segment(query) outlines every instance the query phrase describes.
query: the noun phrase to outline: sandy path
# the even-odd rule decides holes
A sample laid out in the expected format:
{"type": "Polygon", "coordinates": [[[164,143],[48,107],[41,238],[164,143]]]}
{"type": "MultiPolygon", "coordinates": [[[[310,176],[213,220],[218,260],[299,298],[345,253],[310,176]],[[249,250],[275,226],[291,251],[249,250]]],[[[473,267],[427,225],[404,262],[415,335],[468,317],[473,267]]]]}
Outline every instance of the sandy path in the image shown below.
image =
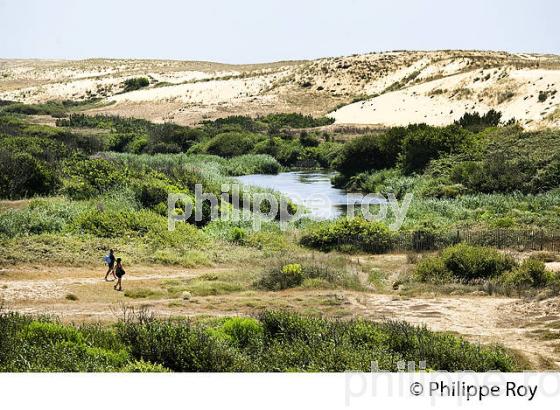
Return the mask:
{"type": "Polygon", "coordinates": [[[433,330],[455,332],[472,341],[489,344],[498,343],[523,353],[534,366],[560,368],[560,353],[557,348],[560,335],[557,335],[557,340],[539,340],[538,332],[548,329],[547,324],[557,319],[559,300],[551,299],[539,302],[530,302],[518,299],[484,296],[465,296],[418,298],[405,298],[388,295],[370,295],[365,294],[356,296],[350,300],[359,315],[375,319],[404,320],[413,324],[424,325],[433,330]]]}
{"type": "MultiPolygon", "coordinates": [[[[0,275],[0,299],[8,302],[12,301],[33,300],[37,301],[51,299],[59,299],[65,296],[73,286],[88,285],[97,285],[104,282],[104,272],[94,272],[87,270],[84,272],[90,276],[82,277],[84,271],[80,270],[74,271],[70,268],[55,268],[58,275],[70,275],[71,271],[73,276],[58,277],[51,279],[47,279],[43,278],[39,279],[28,278],[16,279],[2,279],[0,275]]],[[[187,270],[176,270],[168,268],[162,268],[159,273],[145,273],[145,268],[132,275],[125,275],[125,282],[132,282],[171,279],[189,279],[207,273],[212,273],[229,271],[225,268],[199,269],[187,270]]],[[[44,276],[42,272],[38,276],[44,276]]]]}

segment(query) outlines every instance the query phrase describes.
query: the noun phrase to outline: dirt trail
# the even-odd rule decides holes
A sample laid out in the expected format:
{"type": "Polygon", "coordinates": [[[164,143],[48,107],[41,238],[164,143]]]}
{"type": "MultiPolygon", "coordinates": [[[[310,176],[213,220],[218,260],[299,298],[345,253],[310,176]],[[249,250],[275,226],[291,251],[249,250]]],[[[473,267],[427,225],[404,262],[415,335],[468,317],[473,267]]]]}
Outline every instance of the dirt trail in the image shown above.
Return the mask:
{"type": "MultiPolygon", "coordinates": [[[[71,287],[82,285],[97,285],[104,282],[103,277],[105,272],[94,271],[77,268],[58,267],[45,271],[38,271],[32,268],[26,271],[19,269],[11,271],[6,269],[0,270],[0,300],[10,301],[58,299],[65,296],[71,287]],[[43,278],[46,273],[55,276],[66,275],[61,277],[43,278]],[[21,277],[16,279],[12,278],[17,275],[21,277]],[[11,278],[3,279],[6,275],[11,278]],[[39,276],[42,278],[33,278],[39,276]]],[[[212,273],[228,271],[228,268],[194,269],[190,270],[184,269],[179,270],[167,267],[159,269],[155,267],[145,268],[136,269],[134,275],[125,276],[125,282],[131,282],[170,279],[190,279],[206,273],[212,273]],[[145,273],[146,269],[159,270],[159,273],[145,273]]]]}
{"type": "Polygon", "coordinates": [[[454,332],[463,336],[472,341],[483,343],[498,343],[523,353],[532,364],[540,368],[546,367],[560,368],[560,353],[558,349],[559,333],[555,340],[540,340],[539,334],[551,331],[547,325],[556,321],[560,299],[537,302],[530,302],[519,299],[485,296],[458,296],[406,298],[388,295],[372,295],[362,294],[350,299],[354,308],[360,315],[374,319],[404,320],[412,324],[425,325],[432,330],[454,332]]]}
{"type": "MultiPolygon", "coordinates": [[[[34,314],[55,314],[69,321],[92,320],[115,320],[122,312],[122,305],[135,306],[147,306],[159,315],[224,315],[247,314],[256,311],[248,301],[261,300],[261,306],[275,306],[300,307],[304,301],[315,299],[321,301],[336,299],[339,303],[335,309],[348,315],[366,317],[375,320],[404,320],[417,325],[425,325],[432,330],[456,332],[472,341],[483,343],[498,343],[523,353],[536,369],[560,368],[560,334],[560,298],[553,298],[540,301],[528,301],[512,298],[468,295],[464,296],[403,297],[396,294],[379,294],[338,290],[316,290],[296,289],[280,292],[266,292],[246,291],[223,295],[214,295],[194,298],[190,303],[171,304],[169,298],[135,300],[124,297],[122,293],[112,291],[111,286],[103,281],[103,274],[85,269],[58,268],[0,270],[0,299],[4,300],[8,309],[34,314]],[[87,290],[86,296],[77,301],[67,301],[64,296],[78,287],[87,290]]],[[[134,274],[126,277],[126,283],[158,283],[165,279],[191,279],[202,275],[227,273],[236,270],[232,268],[210,268],[188,269],[149,266],[137,268],[134,274]]]]}

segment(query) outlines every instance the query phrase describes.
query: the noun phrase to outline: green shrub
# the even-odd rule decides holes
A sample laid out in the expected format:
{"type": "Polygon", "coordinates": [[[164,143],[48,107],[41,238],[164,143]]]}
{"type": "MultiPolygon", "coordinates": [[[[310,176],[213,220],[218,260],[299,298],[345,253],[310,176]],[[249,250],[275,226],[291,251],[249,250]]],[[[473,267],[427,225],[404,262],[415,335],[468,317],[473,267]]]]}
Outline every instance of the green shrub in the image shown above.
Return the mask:
{"type": "Polygon", "coordinates": [[[47,372],[64,372],[117,371],[129,362],[129,355],[120,343],[106,343],[108,335],[113,333],[109,330],[91,326],[87,327],[86,331],[82,332],[80,328],[70,325],[63,325],[43,318],[34,320],[20,315],[0,312],[0,370],[4,371],[47,372]]]}
{"type": "Polygon", "coordinates": [[[260,287],[270,290],[280,290],[299,286],[302,284],[304,277],[302,267],[299,263],[291,263],[282,266],[280,269],[274,268],[269,271],[261,280],[259,284],[260,287]]]}
{"type": "Polygon", "coordinates": [[[473,134],[466,130],[457,126],[450,126],[443,128],[424,126],[420,126],[408,132],[402,143],[402,154],[399,160],[404,172],[409,174],[423,170],[431,160],[438,158],[443,155],[456,153],[469,144],[473,137],[473,134]]]}
{"type": "Polygon", "coordinates": [[[32,235],[36,235],[44,233],[56,233],[63,232],[69,229],[77,215],[89,207],[87,204],[79,203],[71,203],[60,198],[50,198],[48,199],[35,199],[30,202],[28,206],[18,210],[11,210],[0,213],[0,236],[11,237],[32,235]]]}
{"type": "Polygon", "coordinates": [[[535,194],[552,190],[559,186],[560,166],[560,157],[558,153],[560,146],[557,131],[547,130],[536,132],[524,132],[516,126],[493,129],[489,129],[477,135],[473,145],[467,149],[468,154],[456,155],[449,158],[448,171],[443,172],[450,178],[447,183],[452,182],[461,184],[471,192],[496,193],[501,192],[510,193],[521,192],[527,194],[531,193],[535,194]]]}
{"type": "Polygon", "coordinates": [[[232,242],[241,244],[241,243],[245,242],[247,235],[246,231],[243,228],[239,227],[232,227],[230,231],[228,239],[232,242]]]}
{"type": "Polygon", "coordinates": [[[83,213],[78,216],[75,221],[76,229],[80,232],[93,235],[99,237],[121,237],[127,235],[145,235],[149,232],[153,234],[160,231],[167,230],[167,226],[165,218],[152,212],[147,210],[135,211],[124,210],[120,211],[106,210],[102,211],[96,210],[91,210],[83,213]]]}
{"type": "Polygon", "coordinates": [[[258,119],[274,128],[288,127],[297,128],[303,128],[318,127],[328,125],[334,123],[334,119],[329,117],[321,117],[315,118],[309,115],[305,115],[298,113],[281,113],[277,114],[269,114],[266,116],[258,119]]]}
{"type": "Polygon", "coordinates": [[[356,248],[370,252],[378,253],[382,253],[390,249],[392,244],[393,235],[385,224],[377,222],[370,222],[361,217],[353,218],[340,218],[335,221],[328,221],[316,223],[306,230],[301,238],[301,244],[305,246],[322,250],[327,251],[340,248],[341,244],[350,245],[356,248]]]}
{"type": "Polygon", "coordinates": [[[59,342],[65,342],[82,343],[83,339],[81,333],[76,328],[69,326],[65,326],[61,324],[52,322],[47,322],[33,321],[27,325],[27,326],[23,331],[22,337],[26,340],[34,344],[55,344],[59,342]]]}
{"type": "Polygon", "coordinates": [[[475,246],[462,243],[445,249],[441,253],[442,260],[445,266],[453,275],[456,279],[469,281],[475,279],[482,279],[496,277],[505,272],[512,269],[515,265],[515,261],[511,257],[501,254],[496,249],[479,246],[475,246]]]}
{"type": "Polygon", "coordinates": [[[51,194],[60,186],[60,180],[54,169],[47,163],[38,159],[27,153],[23,152],[15,152],[3,147],[0,150],[0,198],[17,199],[38,195],[46,195],[51,194]]]}
{"type": "Polygon", "coordinates": [[[120,372],[135,373],[165,373],[171,371],[160,364],[155,364],[141,360],[139,360],[127,364],[119,370],[120,372]]]}
{"type": "Polygon", "coordinates": [[[226,132],[217,135],[207,143],[206,148],[207,153],[229,158],[245,154],[249,154],[252,150],[254,145],[258,142],[259,136],[255,134],[236,132],[226,132]]]}
{"type": "Polygon", "coordinates": [[[555,274],[552,272],[547,270],[543,261],[533,258],[527,258],[520,265],[509,272],[503,273],[499,280],[505,285],[520,289],[529,288],[533,287],[538,288],[543,287],[549,284],[554,280],[555,274]]]}
{"type": "Polygon", "coordinates": [[[416,279],[422,282],[441,283],[446,283],[453,279],[453,275],[447,268],[441,257],[429,257],[428,258],[424,258],[419,262],[415,268],[414,275],[416,279]]]}
{"type": "Polygon", "coordinates": [[[322,287],[339,287],[353,289],[362,289],[358,276],[349,269],[344,258],[329,258],[324,260],[319,258],[301,258],[287,262],[280,260],[265,269],[261,277],[254,285],[258,288],[275,291],[301,286],[305,283],[309,284],[311,280],[316,280],[313,283],[322,287]]]}
{"type": "Polygon", "coordinates": [[[334,163],[336,170],[344,175],[349,176],[357,174],[361,172],[389,168],[395,166],[400,152],[403,138],[411,128],[406,129],[404,128],[394,128],[382,135],[367,135],[356,138],[343,145],[334,163]]]}
{"type": "Polygon", "coordinates": [[[499,126],[502,114],[492,109],[487,112],[487,113],[482,115],[477,112],[470,113],[466,113],[457,121],[454,123],[473,132],[479,132],[489,127],[494,127],[499,126]]]}
{"type": "Polygon", "coordinates": [[[64,170],[65,178],[62,191],[72,199],[85,199],[105,193],[124,182],[125,177],[117,167],[111,162],[106,159],[71,159],[65,162],[64,170]]]}
{"type": "Polygon", "coordinates": [[[66,326],[13,313],[0,313],[0,371],[116,371],[139,372],[188,371],[223,372],[247,371],[251,372],[304,371],[322,372],[369,371],[372,361],[377,361],[381,370],[396,371],[398,362],[426,360],[427,368],[446,371],[487,371],[491,370],[508,371],[518,370],[516,361],[500,347],[472,344],[450,334],[431,332],[425,328],[412,326],[403,322],[388,322],[378,323],[367,320],[331,320],[283,311],[264,311],[256,319],[239,317],[214,320],[202,319],[195,323],[184,320],[160,320],[140,313],[120,321],[115,327],[103,325],[66,326]]]}
{"type": "Polygon", "coordinates": [[[211,334],[228,341],[238,348],[258,347],[262,342],[264,333],[262,324],[256,319],[244,317],[232,317],[224,320],[218,328],[211,328],[211,334]]]}
{"type": "Polygon", "coordinates": [[[173,371],[184,372],[199,372],[237,371],[242,368],[242,357],[236,350],[212,336],[202,328],[187,321],[168,321],[142,320],[135,322],[131,321],[120,323],[118,329],[121,338],[130,346],[132,356],[137,360],[142,360],[160,364],[173,371]]]}
{"type": "Polygon", "coordinates": [[[504,273],[509,271],[517,266],[515,260],[509,256],[501,254],[496,249],[485,247],[462,243],[446,248],[438,256],[422,259],[415,268],[415,277],[422,282],[444,283],[452,280],[469,281],[484,279],[497,278],[504,273]]]}
{"type": "Polygon", "coordinates": [[[62,103],[54,101],[50,101],[43,104],[31,104],[17,103],[6,106],[3,110],[4,112],[28,115],[50,115],[54,117],[60,117],[64,116],[65,112],[65,108],[62,103]]]}
{"type": "MultiPolygon", "coordinates": [[[[156,206],[163,204],[163,212],[157,212],[163,215],[167,216],[167,205],[168,195],[171,193],[186,193],[185,190],[173,185],[162,176],[154,174],[153,178],[145,175],[144,179],[138,180],[134,182],[133,187],[135,198],[142,207],[147,208],[156,209],[156,206]]],[[[182,202],[180,206],[184,206],[182,202]]]]}
{"type": "Polygon", "coordinates": [[[449,334],[438,334],[421,327],[415,327],[403,322],[392,322],[377,324],[365,320],[345,321],[335,321],[298,315],[294,313],[267,311],[258,316],[264,327],[266,354],[258,358],[259,367],[263,369],[282,371],[342,371],[348,369],[367,371],[371,368],[372,361],[377,361],[380,369],[395,371],[398,360],[417,361],[420,356],[425,360],[428,368],[451,371],[465,370],[480,371],[487,369],[511,371],[516,369],[516,362],[500,347],[483,347],[469,343],[449,334]]]}
{"type": "Polygon", "coordinates": [[[315,147],[319,146],[320,142],[318,138],[314,135],[308,133],[304,131],[300,133],[299,141],[300,143],[303,147],[315,147]]]}
{"type": "Polygon", "coordinates": [[[134,78],[130,78],[124,81],[123,85],[124,85],[123,93],[124,92],[128,92],[140,89],[141,88],[147,87],[150,83],[148,78],[144,77],[138,77],[134,78]]]}
{"type": "Polygon", "coordinates": [[[276,174],[280,171],[281,167],[277,160],[268,155],[260,154],[249,154],[233,157],[224,163],[224,174],[229,175],[236,176],[252,174],[276,174]]]}

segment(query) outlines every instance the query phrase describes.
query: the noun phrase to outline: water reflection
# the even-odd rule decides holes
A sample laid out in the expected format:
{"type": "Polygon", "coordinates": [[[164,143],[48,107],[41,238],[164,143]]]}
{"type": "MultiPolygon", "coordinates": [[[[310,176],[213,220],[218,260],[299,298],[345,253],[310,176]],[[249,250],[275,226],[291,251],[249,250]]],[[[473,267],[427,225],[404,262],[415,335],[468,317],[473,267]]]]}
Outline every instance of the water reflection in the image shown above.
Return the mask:
{"type": "MultiPolygon", "coordinates": [[[[347,214],[348,204],[353,203],[361,203],[363,195],[356,193],[348,193],[342,189],[334,188],[331,183],[331,179],[334,175],[334,172],[323,170],[314,170],[310,171],[297,171],[285,172],[274,175],[266,175],[260,174],[241,176],[236,179],[244,184],[274,189],[282,193],[294,201],[296,204],[305,206],[309,212],[309,216],[315,219],[331,219],[347,214]]],[[[379,199],[371,198],[366,203],[373,204],[379,203],[379,199]]]]}

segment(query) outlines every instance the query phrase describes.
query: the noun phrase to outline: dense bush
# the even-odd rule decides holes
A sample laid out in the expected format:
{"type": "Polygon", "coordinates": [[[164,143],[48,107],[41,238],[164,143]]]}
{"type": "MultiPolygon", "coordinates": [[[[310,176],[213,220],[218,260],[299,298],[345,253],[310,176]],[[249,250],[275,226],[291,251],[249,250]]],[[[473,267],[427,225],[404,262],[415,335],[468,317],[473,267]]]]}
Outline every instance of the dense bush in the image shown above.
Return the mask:
{"type": "Polygon", "coordinates": [[[150,83],[148,78],[144,77],[136,77],[134,78],[130,78],[124,81],[123,86],[124,84],[123,92],[128,92],[140,89],[141,88],[147,87],[150,83]]]}
{"type": "Polygon", "coordinates": [[[225,175],[237,176],[251,174],[276,174],[281,171],[281,167],[277,160],[268,155],[260,154],[251,154],[247,155],[242,155],[229,159],[223,166],[225,175]]]}
{"type": "Polygon", "coordinates": [[[271,134],[276,134],[281,128],[307,128],[324,126],[334,123],[334,119],[326,117],[314,117],[297,113],[282,113],[278,114],[269,114],[265,116],[254,118],[236,115],[218,119],[211,121],[206,121],[203,123],[206,128],[214,132],[221,130],[225,131],[229,130],[253,132],[265,132],[271,134]]]}
{"type": "Polygon", "coordinates": [[[495,277],[511,269],[515,266],[515,261],[510,257],[499,252],[496,249],[479,246],[468,245],[463,243],[444,249],[441,254],[441,257],[445,266],[457,279],[463,280],[467,280],[495,277]]]}
{"type": "Polygon", "coordinates": [[[244,369],[243,358],[240,353],[223,341],[211,335],[200,326],[195,325],[185,320],[177,321],[160,321],[149,318],[144,318],[139,321],[129,321],[120,324],[118,328],[121,337],[126,344],[130,346],[132,355],[139,360],[146,360],[154,363],[158,363],[174,371],[181,372],[208,372],[239,371],[244,369]]]}
{"type": "Polygon", "coordinates": [[[250,117],[238,115],[228,116],[230,117],[221,118],[211,121],[203,121],[204,126],[212,132],[217,133],[221,130],[230,130],[254,132],[262,131],[266,131],[267,125],[250,117]]]}
{"type": "Polygon", "coordinates": [[[502,129],[498,132],[491,133],[484,138],[479,145],[479,152],[470,159],[466,160],[456,160],[449,173],[451,181],[463,184],[469,191],[474,192],[494,193],[499,192],[511,192],[536,193],[548,191],[559,186],[560,165],[558,132],[544,131],[528,133],[521,132],[516,127],[502,129]]]}
{"type": "Polygon", "coordinates": [[[308,247],[319,249],[325,251],[336,249],[344,249],[353,244],[353,249],[358,249],[365,250],[369,252],[382,253],[390,249],[392,245],[393,235],[385,224],[377,222],[370,222],[361,217],[353,218],[340,218],[334,221],[327,221],[315,223],[305,231],[301,238],[301,244],[308,247]]]}
{"type": "Polygon", "coordinates": [[[422,260],[416,265],[414,273],[415,278],[421,282],[440,283],[445,283],[453,280],[453,275],[446,266],[441,257],[428,257],[420,259],[422,260]]]}
{"type": "Polygon", "coordinates": [[[27,104],[11,101],[4,101],[4,103],[0,105],[2,112],[9,113],[29,115],[50,115],[59,118],[64,116],[69,110],[93,104],[99,101],[96,97],[84,100],[54,100],[39,104],[27,104]]]}
{"type": "Polygon", "coordinates": [[[468,131],[462,128],[455,126],[450,126],[442,128],[423,126],[419,126],[407,134],[403,141],[400,162],[404,172],[408,174],[421,171],[427,166],[430,161],[446,154],[450,154],[458,152],[464,147],[468,146],[472,139],[472,134],[468,131]]]}
{"type": "Polygon", "coordinates": [[[68,119],[57,120],[57,126],[62,127],[97,128],[111,130],[109,145],[107,149],[118,152],[143,153],[172,153],[185,152],[195,144],[208,136],[202,128],[192,128],[170,123],[157,124],[141,119],[104,115],[87,116],[82,114],[71,114],[68,119]]]}
{"type": "Polygon", "coordinates": [[[479,132],[489,127],[494,127],[499,126],[502,114],[492,109],[487,112],[487,113],[482,115],[477,112],[470,113],[466,113],[458,120],[454,123],[473,132],[479,132]]]}
{"type": "Polygon", "coordinates": [[[12,210],[0,213],[0,236],[12,238],[18,236],[37,235],[45,233],[58,233],[67,230],[77,216],[87,208],[87,204],[77,203],[71,204],[61,199],[52,199],[48,200],[40,199],[35,199],[26,207],[20,210],[12,210]]]}
{"type": "Polygon", "coordinates": [[[415,275],[418,280],[426,282],[445,282],[452,279],[465,282],[482,279],[496,278],[505,273],[511,270],[517,266],[515,260],[509,256],[503,254],[492,248],[474,245],[470,245],[465,243],[461,243],[444,249],[439,256],[428,258],[422,261],[416,266],[415,275]]]}
{"type": "Polygon", "coordinates": [[[3,108],[3,112],[10,113],[14,113],[28,115],[50,115],[54,117],[60,117],[64,116],[65,112],[64,106],[60,103],[56,102],[49,102],[44,104],[29,104],[17,103],[9,105],[3,108]]]}
{"type": "Polygon", "coordinates": [[[230,317],[222,320],[220,325],[215,327],[209,328],[208,331],[211,335],[215,336],[220,339],[225,340],[238,348],[260,348],[262,344],[264,335],[264,331],[262,323],[254,318],[244,317],[230,317]]]}
{"type": "Polygon", "coordinates": [[[554,273],[546,269],[544,262],[533,258],[528,258],[521,263],[520,265],[509,272],[504,273],[500,278],[500,282],[507,286],[510,286],[519,289],[523,289],[535,287],[538,288],[546,286],[554,281],[555,277],[554,273]]]}
{"type": "Polygon", "coordinates": [[[297,314],[282,312],[266,312],[258,317],[264,328],[266,355],[256,359],[260,367],[266,371],[274,370],[335,371],[354,370],[369,371],[372,361],[377,361],[380,369],[394,371],[399,360],[417,361],[419,356],[425,358],[428,368],[453,371],[466,368],[478,371],[485,368],[511,370],[515,368],[515,362],[499,349],[491,348],[480,348],[449,335],[435,334],[423,328],[417,328],[401,322],[378,324],[363,320],[343,322],[302,316],[297,314]]]}
{"type": "Polygon", "coordinates": [[[320,127],[334,123],[334,118],[322,117],[315,118],[309,115],[304,115],[297,113],[289,113],[287,114],[270,114],[264,117],[258,118],[263,122],[273,127],[279,128],[283,127],[300,128],[320,127]]]}
{"type": "Polygon", "coordinates": [[[167,224],[165,218],[147,210],[135,211],[124,210],[120,211],[107,210],[103,211],[96,210],[93,210],[82,213],[76,217],[76,228],[81,232],[99,237],[120,237],[128,235],[145,235],[149,232],[153,233],[167,229],[167,224]]]}
{"type": "Polygon", "coordinates": [[[411,126],[407,128],[394,128],[384,134],[378,135],[367,135],[360,137],[354,139],[344,145],[334,163],[337,170],[344,175],[349,176],[362,172],[372,170],[377,170],[392,167],[396,165],[398,157],[401,151],[401,146],[404,136],[415,127],[411,126]]]}
{"type": "Polygon", "coordinates": [[[417,188],[419,176],[406,176],[398,169],[392,168],[374,172],[365,172],[357,174],[348,179],[344,178],[335,178],[333,182],[336,185],[342,185],[351,192],[361,192],[376,193],[385,196],[389,193],[394,194],[397,199],[403,198],[405,194],[413,192],[417,188]]]}
{"type": "Polygon", "coordinates": [[[54,193],[61,183],[54,169],[45,162],[35,158],[30,154],[22,152],[14,152],[3,147],[0,150],[0,198],[17,199],[38,195],[46,195],[54,193]]]}
{"type": "Polygon", "coordinates": [[[305,316],[294,313],[265,311],[256,318],[231,318],[193,322],[186,320],[159,320],[141,313],[135,316],[129,315],[115,326],[85,325],[78,327],[6,312],[0,313],[0,371],[34,371],[39,372],[98,371],[160,372],[169,370],[197,372],[252,371],[270,372],[277,371],[370,371],[372,361],[377,361],[381,370],[396,371],[398,362],[425,360],[428,368],[436,370],[457,371],[463,370],[480,371],[516,371],[516,361],[500,347],[483,347],[469,343],[453,335],[437,333],[401,322],[376,323],[364,320],[339,321],[305,316]]]}
{"type": "Polygon", "coordinates": [[[402,128],[394,128],[379,136],[362,136],[344,144],[333,163],[340,173],[334,180],[336,186],[367,192],[391,192],[390,188],[397,192],[404,188],[409,192],[414,191],[416,197],[456,198],[466,194],[486,193],[490,194],[520,192],[524,194],[538,194],[560,188],[560,138],[555,130],[544,130],[536,132],[525,132],[517,125],[487,128],[475,134],[458,125],[441,128],[421,124],[402,128]]]}
{"type": "MultiPolygon", "coordinates": [[[[432,160],[455,153],[459,153],[469,147],[473,140],[473,134],[459,126],[435,127],[424,124],[392,128],[381,135],[367,135],[356,138],[345,144],[334,161],[334,167],[342,174],[336,184],[340,186],[349,187],[360,185],[354,181],[358,174],[398,167],[406,174],[410,174],[423,171],[432,160]]],[[[364,186],[362,190],[368,190],[364,186]]]]}
{"type": "Polygon", "coordinates": [[[133,364],[125,347],[121,342],[117,341],[110,329],[96,328],[94,332],[92,327],[84,332],[78,328],[61,324],[43,319],[37,320],[14,313],[1,312],[0,317],[0,372],[100,372],[121,371],[125,366],[133,364]],[[107,344],[106,340],[114,340],[114,343],[107,344]]]}
{"type": "Polygon", "coordinates": [[[147,151],[153,153],[162,152],[149,145],[166,144],[179,147],[179,152],[185,152],[197,142],[201,141],[205,136],[204,132],[200,129],[185,127],[170,123],[165,123],[163,124],[152,124],[149,128],[148,132],[149,136],[149,143],[147,151]]]}
{"type": "Polygon", "coordinates": [[[206,152],[212,154],[224,157],[232,157],[250,153],[253,147],[259,140],[259,136],[255,134],[236,132],[225,132],[227,133],[218,134],[206,144],[206,152]]]}
{"type": "Polygon", "coordinates": [[[65,177],[63,189],[63,193],[74,199],[85,199],[102,194],[110,190],[115,188],[120,184],[125,181],[126,177],[118,168],[115,164],[102,158],[90,159],[72,158],[65,162],[63,173],[65,177]]]}

